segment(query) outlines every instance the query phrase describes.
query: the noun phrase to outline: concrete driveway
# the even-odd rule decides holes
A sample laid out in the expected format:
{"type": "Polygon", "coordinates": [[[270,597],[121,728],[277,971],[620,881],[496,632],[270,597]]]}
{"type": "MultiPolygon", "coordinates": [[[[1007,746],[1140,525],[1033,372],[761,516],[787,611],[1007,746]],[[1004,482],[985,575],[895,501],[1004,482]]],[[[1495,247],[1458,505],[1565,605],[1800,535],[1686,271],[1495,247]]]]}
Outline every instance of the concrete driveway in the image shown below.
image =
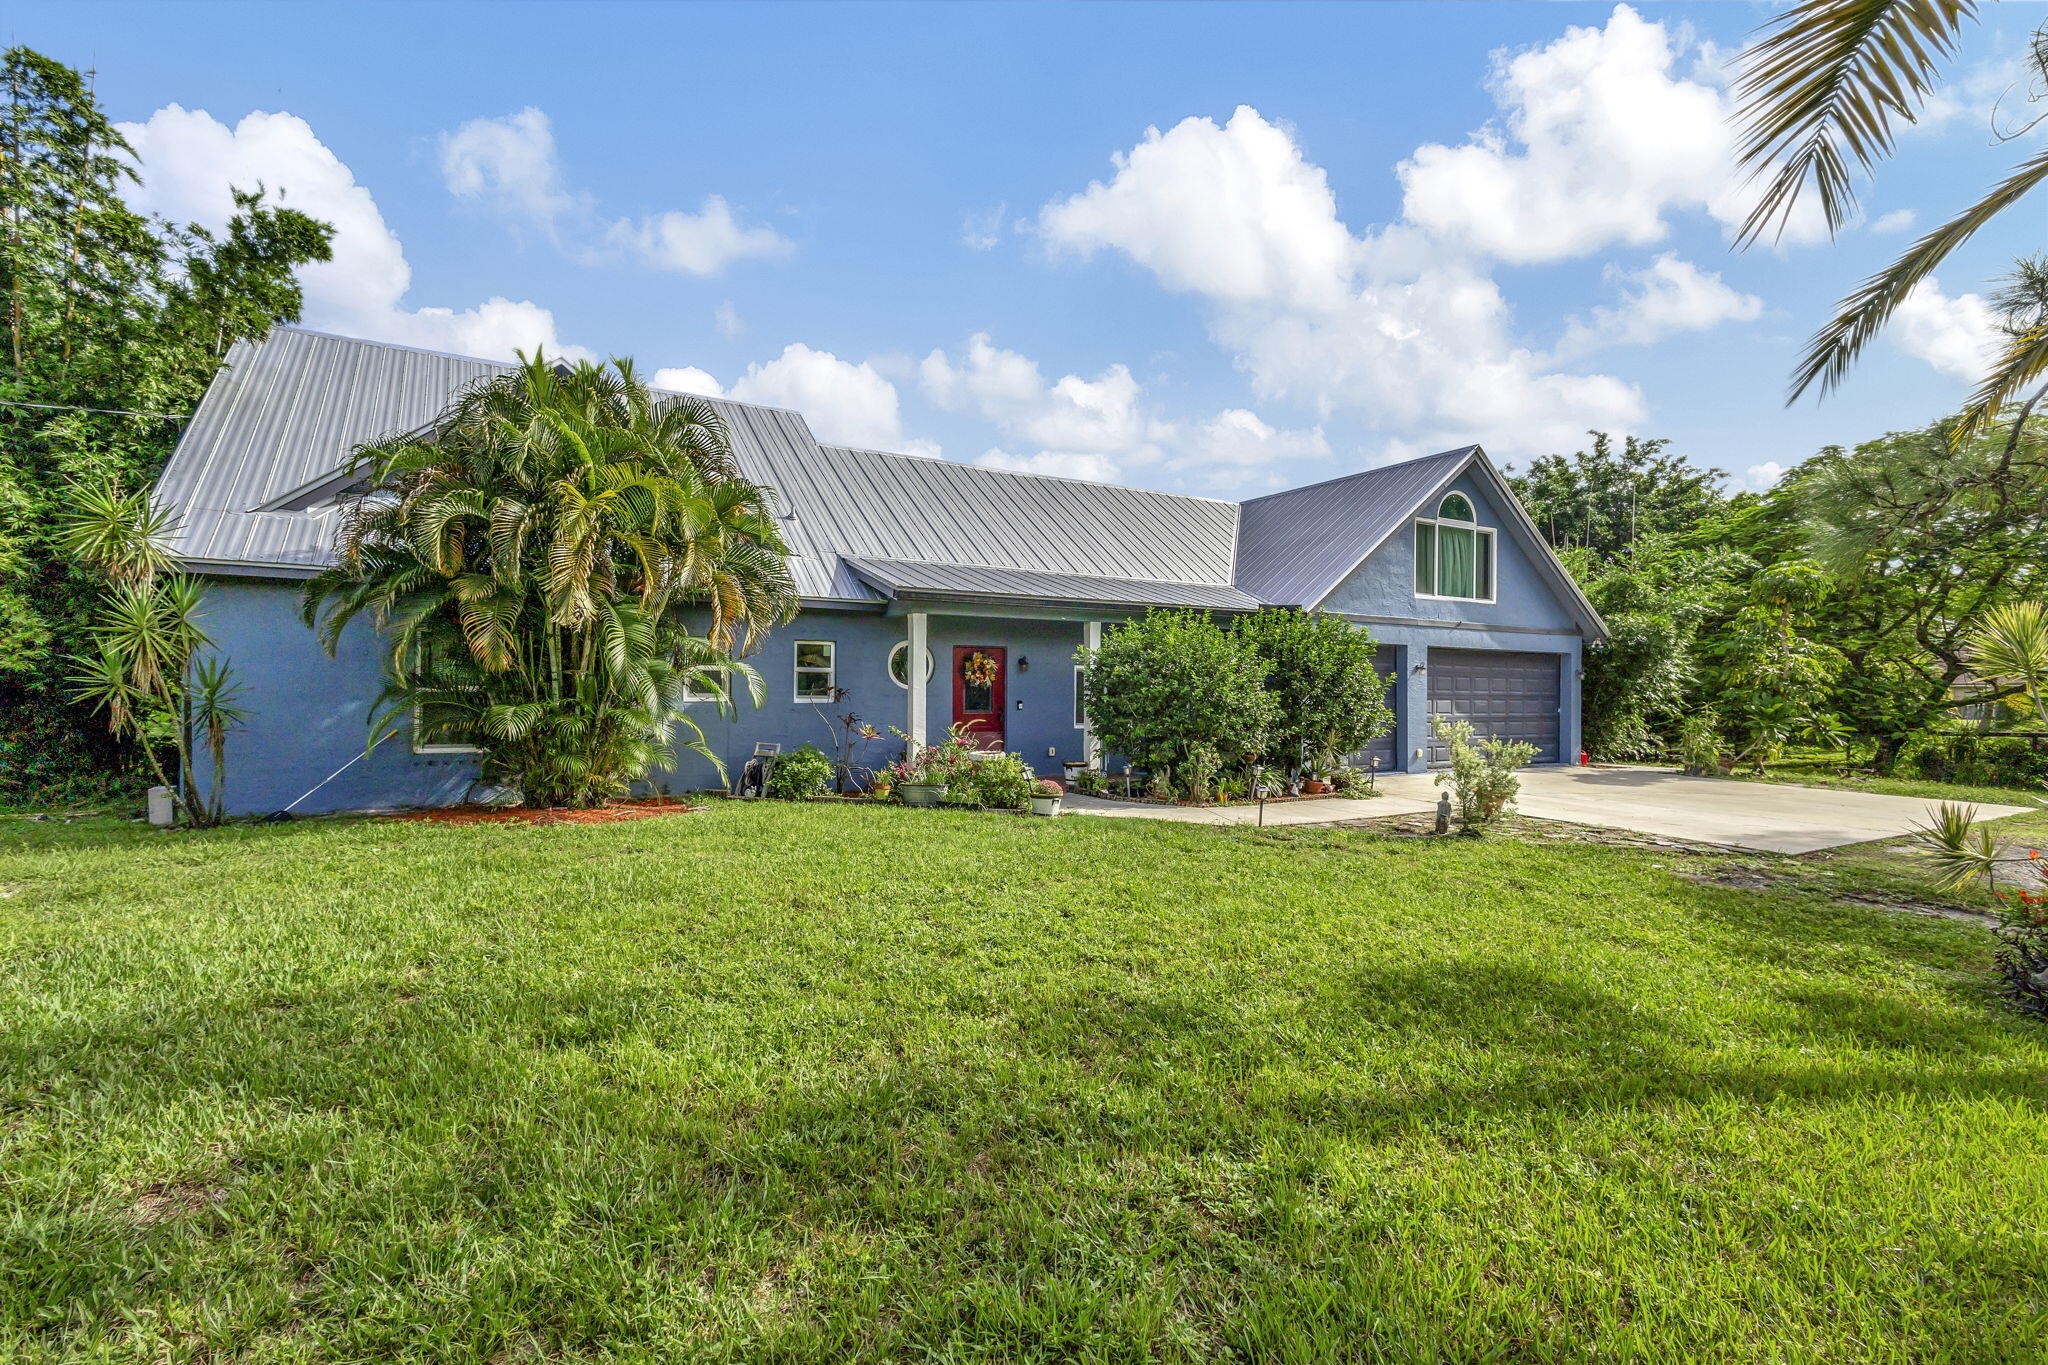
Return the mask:
{"type": "MultiPolygon", "coordinates": [[[[1753,781],[1687,777],[1662,768],[1559,767],[1524,769],[1518,808],[1523,815],[1762,851],[1801,853],[1906,834],[1926,821],[1931,799],[1753,781]]],[[[1381,779],[1389,793],[1411,797],[1432,791],[1430,775],[1400,774],[1381,779]]],[[[2023,813],[2024,807],[1985,805],[1978,812],[1986,819],[2023,813]]]]}
{"type": "MultiPolygon", "coordinates": [[[[1933,800],[1728,779],[1686,777],[1664,769],[1556,767],[1525,768],[1517,807],[1521,815],[1761,851],[1801,853],[1901,835],[1925,821],[1933,800]]],[[[1293,802],[1267,807],[1265,824],[1316,824],[1432,810],[1439,794],[1430,774],[1389,774],[1378,779],[1384,795],[1368,802],[1340,799],[1293,802]]],[[[1077,813],[1147,817],[1221,824],[1255,823],[1257,810],[1246,806],[1196,809],[1106,802],[1070,795],[1069,808],[1077,813]]],[[[2024,813],[2025,807],[1984,805],[1978,812],[1985,819],[2024,813]]]]}

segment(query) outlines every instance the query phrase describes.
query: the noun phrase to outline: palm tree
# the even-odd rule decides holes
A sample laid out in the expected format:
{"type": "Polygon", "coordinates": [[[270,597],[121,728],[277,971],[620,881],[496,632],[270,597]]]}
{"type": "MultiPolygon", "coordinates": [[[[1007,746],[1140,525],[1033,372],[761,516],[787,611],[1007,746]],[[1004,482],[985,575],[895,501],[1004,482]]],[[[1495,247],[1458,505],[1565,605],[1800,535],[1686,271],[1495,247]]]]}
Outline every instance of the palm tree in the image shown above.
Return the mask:
{"type": "MultiPolygon", "coordinates": [[[[1871,171],[1894,150],[1896,126],[1913,120],[1956,51],[1960,30],[1978,14],[1974,0],[1807,0],[1781,15],[1739,61],[1741,164],[1764,182],[1764,191],[1740,232],[1745,245],[1781,232],[1803,193],[1811,188],[1830,232],[1837,232],[1856,212],[1853,170],[1871,171]]],[[[2048,178],[2048,151],[2036,151],[1973,203],[1916,242],[1843,301],[1836,316],[1814,335],[1795,373],[1790,396],[1795,400],[1810,388],[1834,389],[1911,291],[1995,217],[2048,178]]],[[[2048,368],[2048,312],[2039,291],[2028,288],[2026,262],[1997,300],[2005,310],[2007,342],[1964,412],[1956,439],[1978,432],[2048,368]]],[[[2048,77],[2048,29],[2035,35],[2029,57],[2037,72],[2048,77]]],[[[2028,411],[2044,394],[2037,389],[2024,403],[2028,411]]]]}
{"type": "Polygon", "coordinates": [[[590,805],[616,794],[667,758],[679,727],[689,748],[718,763],[679,705],[685,689],[712,694],[729,707],[731,681],[744,682],[759,704],[761,679],[742,661],[770,628],[793,617],[797,600],[768,489],[740,478],[717,410],[695,398],[656,403],[628,362],[560,368],[536,353],[515,372],[465,391],[423,431],[361,447],[371,487],[343,513],[335,566],[308,583],[301,610],[332,652],[350,621],[365,615],[387,634],[388,682],[373,726],[373,744],[412,713],[418,738],[462,739],[484,750],[484,777],[516,787],[534,805],[590,805]],[[701,637],[683,628],[683,611],[695,605],[709,618],[701,637]]]}

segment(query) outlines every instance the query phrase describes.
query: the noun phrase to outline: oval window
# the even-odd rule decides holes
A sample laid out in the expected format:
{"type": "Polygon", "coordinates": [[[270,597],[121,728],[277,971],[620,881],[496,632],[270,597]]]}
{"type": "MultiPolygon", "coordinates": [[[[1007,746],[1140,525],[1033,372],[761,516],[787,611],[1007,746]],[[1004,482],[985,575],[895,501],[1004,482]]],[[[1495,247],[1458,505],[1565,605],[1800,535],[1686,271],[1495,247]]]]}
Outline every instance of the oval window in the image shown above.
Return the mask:
{"type": "Polygon", "coordinates": [[[1476,522],[1476,515],[1470,501],[1462,494],[1453,492],[1441,500],[1437,513],[1438,519],[1466,522],[1476,522]]]}

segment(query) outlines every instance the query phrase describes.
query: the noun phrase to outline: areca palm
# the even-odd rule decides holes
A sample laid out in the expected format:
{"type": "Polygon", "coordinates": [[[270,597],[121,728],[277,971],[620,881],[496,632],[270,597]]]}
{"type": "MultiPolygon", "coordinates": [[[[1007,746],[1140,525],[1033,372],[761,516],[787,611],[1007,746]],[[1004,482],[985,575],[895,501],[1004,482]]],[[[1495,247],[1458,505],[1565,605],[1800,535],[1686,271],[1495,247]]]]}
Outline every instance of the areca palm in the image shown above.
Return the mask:
{"type": "MultiPolygon", "coordinates": [[[[1893,152],[1898,124],[1912,121],[1956,52],[1962,27],[1978,15],[1975,0],[1808,0],[1791,8],[1743,55],[1739,80],[1741,164],[1765,181],[1763,192],[1741,231],[1745,244],[1780,232],[1803,194],[1811,190],[1831,233],[1839,230],[1855,213],[1854,172],[1871,170],[1893,152]]],[[[2048,179],[2048,152],[2037,151],[1948,221],[1911,244],[1893,263],[1866,279],[1810,341],[1794,376],[1790,397],[1834,388],[1911,292],[1990,221],[2048,179]]],[[[1979,431],[2048,369],[2048,314],[2024,301],[2005,310],[2007,341],[1963,413],[1957,440],[1979,431]]],[[[2029,57],[2038,74],[2048,75],[2048,43],[2037,33],[2029,57]]],[[[2005,303],[2019,297],[2008,288],[2005,303]]]]}
{"type": "Polygon", "coordinates": [[[360,448],[372,487],[343,514],[336,565],[308,584],[302,611],[331,651],[349,622],[366,615],[387,633],[391,657],[378,738],[412,710],[423,737],[464,737],[484,748],[486,776],[508,781],[535,804],[589,804],[615,793],[662,761],[679,727],[689,747],[717,761],[678,705],[685,688],[725,694],[717,679],[737,678],[760,697],[759,678],[739,659],[795,611],[796,597],[768,490],[739,476],[717,410],[696,398],[657,403],[626,361],[560,369],[536,354],[513,373],[462,393],[426,430],[360,448]],[[685,629],[683,613],[694,606],[708,619],[702,636],[685,629]]]}

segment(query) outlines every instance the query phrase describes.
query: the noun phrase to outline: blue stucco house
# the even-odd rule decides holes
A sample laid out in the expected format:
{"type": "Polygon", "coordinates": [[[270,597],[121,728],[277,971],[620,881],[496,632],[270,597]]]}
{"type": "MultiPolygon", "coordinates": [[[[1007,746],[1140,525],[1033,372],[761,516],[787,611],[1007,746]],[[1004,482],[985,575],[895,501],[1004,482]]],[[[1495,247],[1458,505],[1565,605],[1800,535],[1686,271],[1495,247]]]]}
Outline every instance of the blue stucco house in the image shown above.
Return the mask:
{"type": "MultiPolygon", "coordinates": [[[[1336,612],[1372,631],[1398,722],[1374,747],[1384,769],[1424,770],[1443,759],[1428,735],[1431,712],[1468,716],[1480,731],[1530,740],[1543,762],[1570,762],[1579,751],[1581,651],[1605,629],[1480,448],[1466,447],[1240,503],[1046,477],[819,443],[800,414],[715,399],[743,472],[778,491],[804,609],[751,659],[769,685],[765,704],[724,719],[707,703],[698,721],[734,772],[760,741],[831,747],[830,713],[850,710],[923,739],[962,719],[1045,773],[1067,760],[1100,759],[1081,710],[1074,654],[1110,624],[1159,605],[1234,613],[1276,604],[1336,612]],[[995,661],[991,682],[967,679],[962,665],[977,653],[995,661]]],[[[381,644],[365,622],[352,626],[331,658],[297,616],[298,584],[329,560],[338,503],[355,481],[348,456],[357,443],[426,424],[460,387],[510,369],[500,364],[281,327],[259,343],[237,345],[202,401],[157,487],[160,501],[180,518],[174,554],[208,584],[208,629],[239,675],[248,724],[229,738],[227,801],[232,812],[323,811],[445,804],[468,795],[476,769],[467,751],[394,738],[365,752],[368,714],[381,685],[381,644]]],[[[658,781],[678,791],[716,782],[702,758],[684,753],[658,781]]]]}

